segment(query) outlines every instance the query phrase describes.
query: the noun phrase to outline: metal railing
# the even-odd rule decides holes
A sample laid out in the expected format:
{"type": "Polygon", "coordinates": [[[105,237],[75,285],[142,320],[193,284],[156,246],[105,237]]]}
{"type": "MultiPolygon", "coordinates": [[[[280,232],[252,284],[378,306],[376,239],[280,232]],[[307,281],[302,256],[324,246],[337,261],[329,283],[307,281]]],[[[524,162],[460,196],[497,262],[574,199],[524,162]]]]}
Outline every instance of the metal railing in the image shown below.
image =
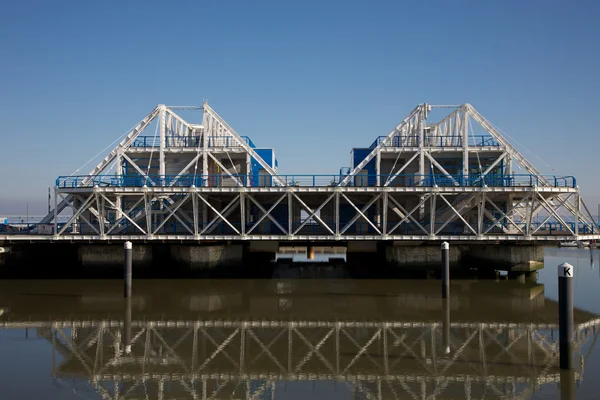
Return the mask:
{"type": "MultiPolygon", "coordinates": [[[[200,136],[170,136],[165,137],[165,143],[166,147],[201,147],[202,144],[200,136]]],[[[231,136],[211,136],[207,137],[207,147],[223,147],[227,148],[242,147],[238,139],[231,136]]],[[[138,136],[130,146],[136,148],[155,147],[160,147],[160,136],[138,136]]],[[[243,141],[252,148],[257,148],[250,138],[246,136],[242,136],[243,141]]]]}
{"type": "MultiPolygon", "coordinates": [[[[61,176],[56,179],[56,188],[101,187],[141,187],[145,186],[162,187],[173,187],[208,186],[212,187],[233,186],[272,187],[281,186],[330,187],[339,185],[344,175],[277,175],[285,183],[280,185],[272,175],[241,175],[214,174],[204,177],[200,175],[150,175],[146,177],[139,175],[104,175],[91,178],[87,176],[61,176]]],[[[432,175],[370,175],[365,174],[354,176],[347,186],[362,187],[389,186],[394,187],[484,187],[527,187],[544,186],[546,181],[553,187],[563,187],[576,188],[576,179],[572,176],[564,176],[519,174],[507,175],[486,175],[476,174],[465,176],[459,174],[453,175],[436,174],[432,175]]]]}
{"type": "MultiPolygon", "coordinates": [[[[425,136],[423,145],[426,147],[463,147],[463,137],[458,135],[448,136],[441,135],[443,136],[425,136]]],[[[419,136],[394,136],[386,143],[385,147],[419,147],[420,143],[420,139],[419,136]]],[[[499,147],[499,143],[490,135],[476,135],[468,137],[468,147],[499,147]]],[[[369,148],[374,148],[382,142],[388,136],[379,136],[371,145],[369,148]]]]}

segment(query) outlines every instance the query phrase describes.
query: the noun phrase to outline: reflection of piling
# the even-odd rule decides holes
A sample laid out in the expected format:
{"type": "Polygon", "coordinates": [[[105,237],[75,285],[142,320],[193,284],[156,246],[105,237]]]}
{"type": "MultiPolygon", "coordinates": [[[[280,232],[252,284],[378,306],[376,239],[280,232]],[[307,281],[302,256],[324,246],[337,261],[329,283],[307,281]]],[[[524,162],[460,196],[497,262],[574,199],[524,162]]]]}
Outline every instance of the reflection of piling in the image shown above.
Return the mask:
{"type": "Polygon", "coordinates": [[[131,351],[131,321],[132,317],[131,302],[131,297],[126,298],[125,312],[124,329],[124,333],[125,353],[130,355],[131,351]]]}
{"type": "Polygon", "coordinates": [[[442,336],[444,351],[445,355],[450,353],[450,303],[448,299],[443,299],[442,309],[443,313],[442,317],[442,336]]]}
{"type": "Polygon", "coordinates": [[[125,271],[124,288],[124,297],[130,298],[132,294],[132,243],[128,241],[124,245],[125,260],[124,267],[125,271]]]}
{"type": "Polygon", "coordinates": [[[564,263],[558,266],[559,306],[559,335],[560,369],[573,369],[574,365],[573,348],[574,331],[573,310],[573,283],[574,267],[567,263],[564,263]]]}
{"type": "Polygon", "coordinates": [[[450,274],[449,265],[450,261],[449,254],[449,246],[448,242],[443,242],[441,246],[442,273],[442,298],[447,299],[449,296],[450,274]]]}
{"type": "Polygon", "coordinates": [[[560,391],[561,395],[560,400],[575,400],[575,374],[574,370],[560,370],[560,391]]]}

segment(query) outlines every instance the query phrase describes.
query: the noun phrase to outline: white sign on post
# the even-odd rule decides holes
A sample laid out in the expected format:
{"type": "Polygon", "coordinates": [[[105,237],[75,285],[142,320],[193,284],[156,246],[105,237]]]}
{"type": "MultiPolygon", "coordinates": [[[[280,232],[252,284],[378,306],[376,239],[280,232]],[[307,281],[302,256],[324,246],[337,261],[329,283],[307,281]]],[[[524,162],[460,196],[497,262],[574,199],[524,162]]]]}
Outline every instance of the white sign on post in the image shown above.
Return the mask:
{"type": "Polygon", "coordinates": [[[572,278],[574,273],[574,269],[573,266],[567,263],[563,263],[558,266],[558,275],[559,277],[563,277],[572,278]]]}

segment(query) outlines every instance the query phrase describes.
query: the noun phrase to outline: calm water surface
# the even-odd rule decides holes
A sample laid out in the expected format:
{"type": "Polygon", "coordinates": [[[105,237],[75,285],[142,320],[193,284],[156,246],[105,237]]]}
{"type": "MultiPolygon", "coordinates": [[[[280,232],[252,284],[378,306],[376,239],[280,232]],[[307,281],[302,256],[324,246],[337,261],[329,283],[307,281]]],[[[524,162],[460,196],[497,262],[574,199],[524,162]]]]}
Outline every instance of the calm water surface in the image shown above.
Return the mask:
{"type": "Polygon", "coordinates": [[[450,301],[440,300],[440,282],[433,280],[351,280],[340,267],[300,271],[288,268],[275,271],[272,280],[134,280],[134,296],[129,303],[123,299],[121,281],[69,281],[13,280],[0,282],[0,399],[443,399],[600,399],[600,345],[596,341],[600,328],[586,324],[600,315],[600,251],[581,249],[548,249],[538,282],[479,280],[452,281],[450,301]],[[577,370],[572,374],[561,373],[557,366],[557,265],[566,261],[576,266],[575,289],[577,336],[576,350],[577,370]],[[295,279],[299,276],[330,276],[326,279],[295,279]]]}

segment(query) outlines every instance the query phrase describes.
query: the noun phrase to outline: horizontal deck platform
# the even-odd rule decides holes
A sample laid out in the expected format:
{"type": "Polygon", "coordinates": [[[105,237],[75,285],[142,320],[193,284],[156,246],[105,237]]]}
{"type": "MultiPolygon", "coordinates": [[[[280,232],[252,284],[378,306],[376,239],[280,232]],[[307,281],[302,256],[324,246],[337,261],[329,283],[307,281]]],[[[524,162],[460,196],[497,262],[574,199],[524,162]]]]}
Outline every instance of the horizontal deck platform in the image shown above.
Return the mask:
{"type": "MultiPolygon", "coordinates": [[[[107,236],[80,234],[64,234],[58,235],[26,234],[16,234],[0,235],[0,240],[7,243],[14,242],[118,242],[123,241],[146,242],[187,242],[191,243],[198,242],[255,241],[302,242],[331,242],[336,241],[340,242],[357,241],[395,241],[420,243],[424,241],[438,242],[442,241],[463,242],[467,243],[474,242],[496,242],[500,241],[524,244],[538,244],[563,242],[572,240],[574,236],[564,235],[550,235],[529,237],[520,235],[484,235],[479,237],[474,235],[438,235],[433,237],[422,235],[342,235],[338,236],[332,235],[266,235],[262,234],[240,235],[194,235],[158,234],[150,236],[146,235],[105,235],[107,236]]],[[[600,240],[600,234],[592,235],[579,235],[578,239],[583,241],[600,240]]]]}

